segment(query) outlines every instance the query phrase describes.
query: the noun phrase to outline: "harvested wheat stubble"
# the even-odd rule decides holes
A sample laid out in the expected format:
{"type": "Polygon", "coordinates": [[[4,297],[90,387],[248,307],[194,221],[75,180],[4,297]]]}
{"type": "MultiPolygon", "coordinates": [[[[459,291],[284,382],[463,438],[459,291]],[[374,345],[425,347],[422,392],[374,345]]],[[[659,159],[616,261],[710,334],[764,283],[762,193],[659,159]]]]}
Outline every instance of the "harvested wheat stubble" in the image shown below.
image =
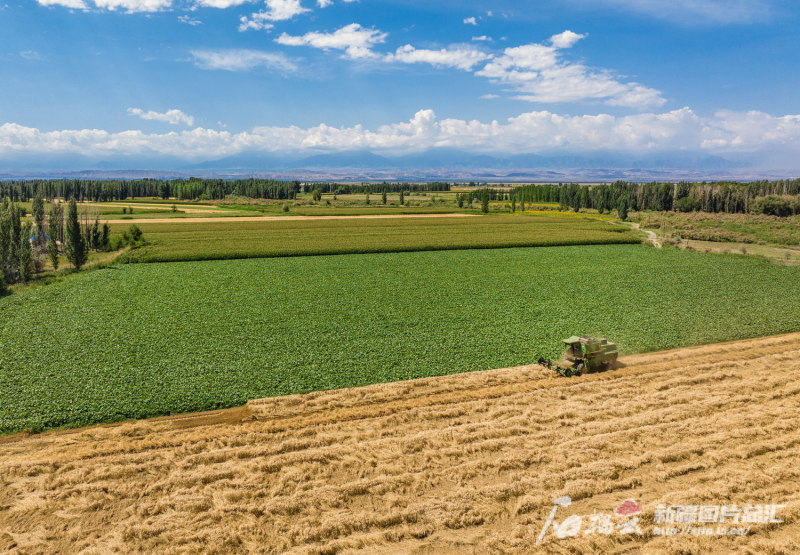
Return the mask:
{"type": "Polygon", "coordinates": [[[627,357],[621,370],[571,379],[557,378],[537,365],[253,401],[241,409],[6,439],[0,446],[0,553],[21,554],[83,553],[212,554],[520,553],[771,554],[800,552],[800,430],[800,334],[627,357]],[[747,537],[655,537],[650,533],[657,504],[781,504],[781,524],[755,524],[747,537]],[[560,540],[550,532],[539,547],[534,544],[554,498],[569,494],[575,502],[556,519],[612,510],[627,498],[642,503],[644,535],[592,535],[560,540]]]}

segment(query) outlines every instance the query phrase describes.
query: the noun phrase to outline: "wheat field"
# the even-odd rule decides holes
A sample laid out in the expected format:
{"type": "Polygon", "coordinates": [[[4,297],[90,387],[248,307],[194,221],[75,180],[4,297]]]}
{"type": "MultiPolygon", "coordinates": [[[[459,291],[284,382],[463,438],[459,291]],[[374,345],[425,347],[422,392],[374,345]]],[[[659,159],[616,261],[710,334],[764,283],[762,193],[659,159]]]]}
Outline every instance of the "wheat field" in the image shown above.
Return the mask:
{"type": "Polygon", "coordinates": [[[239,409],[27,436],[0,437],[0,554],[290,554],[294,555],[423,554],[785,554],[800,553],[800,334],[796,334],[627,357],[618,370],[566,380],[537,365],[253,401],[239,409]],[[781,505],[775,522],[752,524],[744,536],[655,535],[660,506],[781,505]],[[624,534],[583,530],[575,536],[558,537],[572,515],[608,520],[625,499],[640,505],[639,532],[624,534]],[[537,546],[537,539],[557,497],[571,497],[537,546]]]}

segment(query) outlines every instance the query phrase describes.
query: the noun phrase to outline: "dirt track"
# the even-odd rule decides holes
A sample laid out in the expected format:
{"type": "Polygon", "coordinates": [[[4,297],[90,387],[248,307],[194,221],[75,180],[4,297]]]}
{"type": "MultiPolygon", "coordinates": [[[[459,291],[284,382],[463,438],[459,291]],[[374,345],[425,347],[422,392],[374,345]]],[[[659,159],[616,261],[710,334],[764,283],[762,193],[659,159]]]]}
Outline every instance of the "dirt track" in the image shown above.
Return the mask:
{"type": "Polygon", "coordinates": [[[119,553],[175,554],[214,553],[366,554],[591,553],[703,554],[800,553],[800,430],[800,334],[628,357],[624,369],[572,379],[556,378],[538,365],[257,401],[243,408],[28,437],[8,438],[0,447],[0,553],[84,554],[119,553]],[[653,536],[653,517],[658,503],[681,505],[785,505],[777,515],[785,523],[753,524],[745,537],[653,536]],[[575,501],[555,516],[558,524],[571,515],[608,515],[627,498],[642,504],[641,534],[595,533],[560,540],[551,530],[538,548],[534,544],[554,499],[567,494],[575,501]]]}
{"type": "Polygon", "coordinates": [[[406,218],[430,218],[453,217],[472,217],[478,215],[470,214],[452,213],[454,214],[393,214],[371,215],[329,216],[283,216],[273,217],[263,216],[259,217],[239,216],[202,218],[160,218],[125,220],[102,220],[100,221],[111,223],[202,223],[276,221],[345,219],[383,219],[406,218]]]}

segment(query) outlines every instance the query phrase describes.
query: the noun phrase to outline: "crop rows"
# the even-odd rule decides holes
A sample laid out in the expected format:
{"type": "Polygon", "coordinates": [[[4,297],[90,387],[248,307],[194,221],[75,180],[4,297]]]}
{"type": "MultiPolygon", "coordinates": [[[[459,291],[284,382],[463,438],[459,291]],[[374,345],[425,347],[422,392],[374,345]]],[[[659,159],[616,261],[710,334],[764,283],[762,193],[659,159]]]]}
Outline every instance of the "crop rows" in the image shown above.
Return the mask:
{"type": "MultiPolygon", "coordinates": [[[[537,246],[638,243],[641,239],[628,228],[588,218],[485,216],[483,217],[314,220],[248,222],[224,221],[217,223],[153,223],[140,225],[151,246],[127,253],[122,262],[158,262],[337,254],[343,254],[537,246]]],[[[114,226],[120,230],[126,226],[114,226]]]]}
{"type": "Polygon", "coordinates": [[[602,334],[619,343],[624,354],[800,331],[800,270],[738,255],[710,255],[623,245],[615,246],[483,250],[130,265],[101,270],[0,299],[0,431],[84,424],[241,405],[248,399],[518,365],[559,354],[560,339],[576,333],[602,334]]]}

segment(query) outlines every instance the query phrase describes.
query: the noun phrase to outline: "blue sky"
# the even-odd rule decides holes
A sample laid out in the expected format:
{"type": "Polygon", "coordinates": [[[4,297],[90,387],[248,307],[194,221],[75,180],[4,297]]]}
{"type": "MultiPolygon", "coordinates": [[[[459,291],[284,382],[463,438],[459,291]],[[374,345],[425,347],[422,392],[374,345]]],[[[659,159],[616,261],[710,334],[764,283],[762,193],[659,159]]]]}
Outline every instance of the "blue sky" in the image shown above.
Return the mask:
{"type": "Polygon", "coordinates": [[[0,157],[43,154],[124,155],[168,154],[188,158],[213,158],[251,150],[321,152],[367,148],[376,152],[404,153],[442,145],[480,152],[586,151],[608,149],[638,152],[684,149],[725,155],[769,149],[796,152],[800,143],[800,97],[795,93],[800,80],[797,2],[774,0],[545,0],[537,1],[293,0],[11,0],[0,1],[0,157]]]}

